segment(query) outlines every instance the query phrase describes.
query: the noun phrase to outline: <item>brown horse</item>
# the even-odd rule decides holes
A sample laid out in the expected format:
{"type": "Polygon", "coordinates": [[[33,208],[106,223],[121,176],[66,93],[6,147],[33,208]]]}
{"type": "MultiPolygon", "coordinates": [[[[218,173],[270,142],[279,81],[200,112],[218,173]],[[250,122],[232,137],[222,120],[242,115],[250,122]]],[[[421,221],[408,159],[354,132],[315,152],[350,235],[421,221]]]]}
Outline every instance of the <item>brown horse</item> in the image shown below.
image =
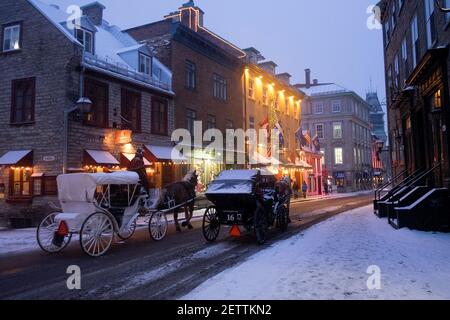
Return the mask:
{"type": "MultiPolygon", "coordinates": [[[[184,177],[183,181],[173,183],[167,186],[162,190],[160,198],[158,202],[158,210],[166,209],[183,204],[185,204],[184,208],[185,212],[186,221],[181,224],[189,229],[194,229],[190,222],[193,216],[196,194],[195,189],[198,183],[198,176],[196,171],[191,171],[184,177]]],[[[173,211],[176,229],[179,233],[181,229],[178,220],[178,209],[173,211]]]]}

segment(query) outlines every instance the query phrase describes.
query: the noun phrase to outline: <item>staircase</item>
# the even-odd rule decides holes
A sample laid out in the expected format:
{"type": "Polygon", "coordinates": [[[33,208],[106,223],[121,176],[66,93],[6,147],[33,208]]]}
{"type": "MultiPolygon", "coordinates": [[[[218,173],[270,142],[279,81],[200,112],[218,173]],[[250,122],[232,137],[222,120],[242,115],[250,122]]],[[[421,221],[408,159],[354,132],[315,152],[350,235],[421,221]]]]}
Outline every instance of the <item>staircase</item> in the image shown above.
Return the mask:
{"type": "Polygon", "coordinates": [[[450,200],[450,193],[449,189],[436,186],[433,182],[433,174],[442,166],[438,164],[432,168],[427,170],[419,170],[395,185],[393,184],[403,176],[404,172],[399,175],[379,189],[375,190],[374,212],[379,218],[387,217],[390,225],[397,229],[405,227],[420,230],[447,230],[450,226],[450,212],[449,208],[450,200]],[[385,190],[391,186],[392,188],[388,191],[385,190]]]}

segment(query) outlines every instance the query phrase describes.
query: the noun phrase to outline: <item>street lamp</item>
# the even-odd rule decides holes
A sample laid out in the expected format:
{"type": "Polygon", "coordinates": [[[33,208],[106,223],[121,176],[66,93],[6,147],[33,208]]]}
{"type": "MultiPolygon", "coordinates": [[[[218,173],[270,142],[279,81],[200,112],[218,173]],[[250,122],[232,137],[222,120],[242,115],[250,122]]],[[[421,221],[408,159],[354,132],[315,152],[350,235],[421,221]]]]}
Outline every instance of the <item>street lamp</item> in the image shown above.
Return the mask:
{"type": "Polygon", "coordinates": [[[66,174],[67,172],[67,164],[68,144],[68,131],[69,115],[73,112],[79,110],[83,116],[83,114],[91,112],[92,106],[92,102],[89,98],[81,97],[76,103],[73,107],[64,110],[63,139],[63,173],[66,174]]]}

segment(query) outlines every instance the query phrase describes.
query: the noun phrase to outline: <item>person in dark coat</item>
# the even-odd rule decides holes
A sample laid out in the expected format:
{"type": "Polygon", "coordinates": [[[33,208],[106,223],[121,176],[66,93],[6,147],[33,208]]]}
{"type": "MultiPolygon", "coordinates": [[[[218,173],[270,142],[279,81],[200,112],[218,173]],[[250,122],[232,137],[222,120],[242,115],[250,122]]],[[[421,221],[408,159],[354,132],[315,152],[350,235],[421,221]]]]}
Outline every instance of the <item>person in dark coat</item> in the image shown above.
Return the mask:
{"type": "Polygon", "coordinates": [[[144,160],[144,153],[142,149],[138,149],[136,152],[135,158],[132,160],[128,168],[128,171],[135,172],[139,175],[140,181],[142,186],[149,195],[150,193],[150,188],[147,177],[144,160]]]}
{"type": "Polygon", "coordinates": [[[299,198],[299,193],[300,187],[297,181],[298,180],[294,180],[292,188],[294,192],[293,191],[294,195],[294,198],[297,199],[299,198]]]}

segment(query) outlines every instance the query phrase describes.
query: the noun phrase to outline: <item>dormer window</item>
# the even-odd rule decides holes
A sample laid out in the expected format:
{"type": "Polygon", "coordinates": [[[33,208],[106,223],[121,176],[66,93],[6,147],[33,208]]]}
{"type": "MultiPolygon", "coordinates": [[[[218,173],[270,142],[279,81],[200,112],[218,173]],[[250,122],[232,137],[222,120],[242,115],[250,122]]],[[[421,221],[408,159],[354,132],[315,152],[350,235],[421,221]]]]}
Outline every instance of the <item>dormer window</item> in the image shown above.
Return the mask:
{"type": "Polygon", "coordinates": [[[84,50],[89,53],[94,54],[93,35],[93,33],[84,29],[79,28],[77,29],[76,30],[76,37],[79,42],[84,46],[84,50]]]}
{"type": "Polygon", "coordinates": [[[152,68],[152,62],[151,57],[148,56],[141,53],[139,55],[139,72],[146,74],[151,76],[152,68]]]}
{"type": "Polygon", "coordinates": [[[21,31],[22,33],[21,23],[16,23],[12,24],[6,25],[3,26],[2,37],[3,41],[2,42],[2,50],[3,52],[7,52],[16,51],[21,49],[21,31]]]}

